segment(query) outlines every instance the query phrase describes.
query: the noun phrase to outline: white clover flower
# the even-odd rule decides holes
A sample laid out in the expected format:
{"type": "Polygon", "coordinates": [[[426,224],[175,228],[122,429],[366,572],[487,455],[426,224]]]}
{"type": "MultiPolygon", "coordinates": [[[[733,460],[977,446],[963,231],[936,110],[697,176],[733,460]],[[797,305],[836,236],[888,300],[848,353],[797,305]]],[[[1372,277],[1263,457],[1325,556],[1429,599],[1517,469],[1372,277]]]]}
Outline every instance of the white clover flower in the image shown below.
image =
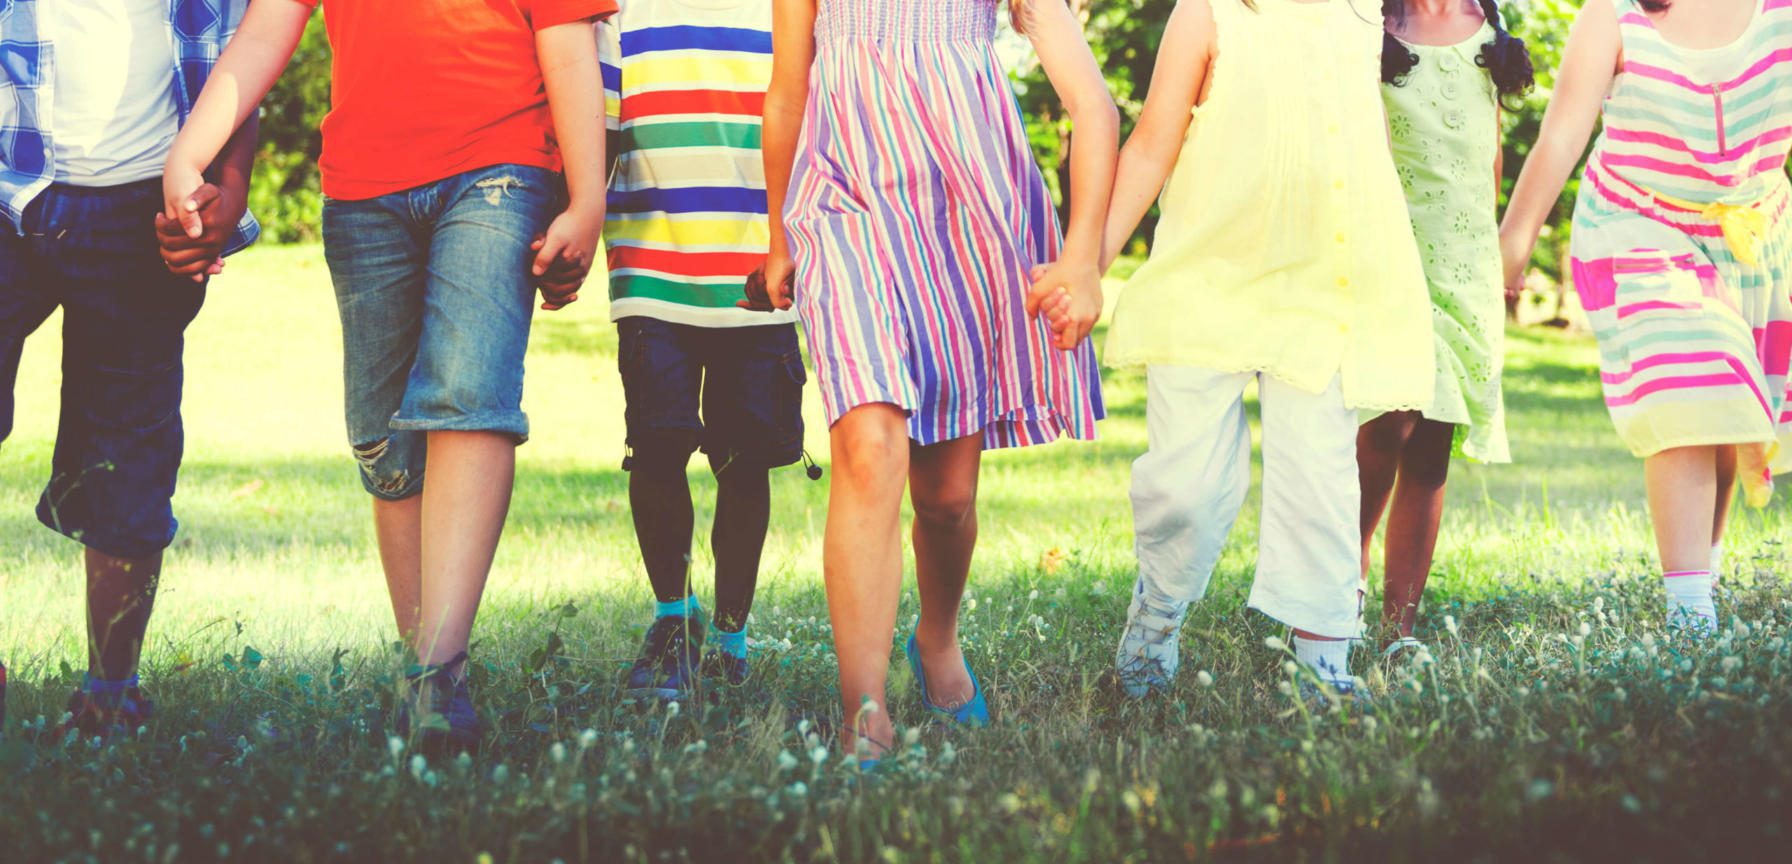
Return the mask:
{"type": "Polygon", "coordinates": [[[939,762],[943,765],[948,765],[953,763],[956,758],[956,750],[953,744],[948,740],[942,747],[939,754],[939,762]]]}
{"type": "Polygon", "coordinates": [[[1214,684],[1214,678],[1208,671],[1204,670],[1197,671],[1196,680],[1198,685],[1204,688],[1211,688],[1214,684]]]}
{"type": "Polygon", "coordinates": [[[1039,599],[1041,593],[1036,589],[1034,589],[1029,592],[1028,599],[1030,601],[1035,601],[1039,599]]]}
{"type": "Polygon", "coordinates": [[[808,793],[808,788],[806,784],[800,781],[792,783],[787,790],[793,797],[805,797],[808,793]]]}
{"type": "Polygon", "coordinates": [[[598,734],[595,729],[588,728],[579,734],[578,745],[583,749],[588,749],[595,745],[598,738],[598,734]]]}
{"type": "Polygon", "coordinates": [[[1378,722],[1373,715],[1365,715],[1362,719],[1362,725],[1365,731],[1372,733],[1376,731],[1378,727],[1378,722]]]}
{"type": "Polygon", "coordinates": [[[780,751],[778,755],[778,766],[781,771],[790,771],[797,767],[799,762],[795,756],[786,751],[780,751]]]}
{"type": "Polygon", "coordinates": [[[681,707],[679,701],[669,701],[666,706],[666,712],[668,719],[677,717],[681,711],[681,707]]]}
{"type": "Polygon", "coordinates": [[[1278,692],[1285,696],[1293,695],[1293,687],[1289,682],[1284,680],[1278,683],[1277,688],[1278,692]]]}
{"type": "Polygon", "coordinates": [[[409,764],[409,771],[414,778],[421,779],[427,767],[427,761],[423,755],[419,754],[413,756],[409,764]]]}
{"type": "Polygon", "coordinates": [[[1287,646],[1283,639],[1278,636],[1271,636],[1264,638],[1264,645],[1274,651],[1283,651],[1287,650],[1287,646]]]}
{"type": "Polygon", "coordinates": [[[1742,666],[1743,662],[1741,658],[1737,656],[1732,655],[1722,658],[1719,665],[1722,671],[1726,673],[1733,673],[1742,666]]]}
{"type": "Polygon", "coordinates": [[[567,755],[567,750],[563,743],[555,742],[550,748],[549,754],[552,761],[557,764],[565,763],[567,755]]]}
{"type": "Polygon", "coordinates": [[[828,754],[826,746],[817,746],[809,754],[810,761],[815,765],[819,765],[826,761],[828,754]]]}
{"type": "Polygon", "coordinates": [[[504,764],[500,764],[493,769],[492,774],[492,780],[494,784],[501,785],[507,782],[509,778],[509,771],[508,766],[504,764]]]}
{"type": "Polygon", "coordinates": [[[1578,633],[1583,639],[1592,634],[1592,628],[1590,624],[1584,620],[1580,622],[1578,629],[1578,633]]]}
{"type": "Polygon", "coordinates": [[[1299,670],[1299,664],[1289,659],[1282,664],[1282,669],[1285,675],[1294,676],[1298,674],[1299,670]]]}
{"type": "Polygon", "coordinates": [[[920,729],[912,727],[904,731],[903,738],[905,745],[912,746],[918,743],[920,739],[920,729]]]}
{"type": "Polygon", "coordinates": [[[402,755],[406,747],[405,741],[401,738],[397,736],[391,736],[388,740],[388,750],[392,757],[396,758],[402,755]]]}
{"type": "Polygon", "coordinates": [[[1454,637],[1459,635],[1459,626],[1453,615],[1446,615],[1444,619],[1444,625],[1449,634],[1454,637]]]}
{"type": "Polygon", "coordinates": [[[881,709],[877,701],[868,696],[862,700],[860,712],[862,716],[879,714],[881,709]]]}

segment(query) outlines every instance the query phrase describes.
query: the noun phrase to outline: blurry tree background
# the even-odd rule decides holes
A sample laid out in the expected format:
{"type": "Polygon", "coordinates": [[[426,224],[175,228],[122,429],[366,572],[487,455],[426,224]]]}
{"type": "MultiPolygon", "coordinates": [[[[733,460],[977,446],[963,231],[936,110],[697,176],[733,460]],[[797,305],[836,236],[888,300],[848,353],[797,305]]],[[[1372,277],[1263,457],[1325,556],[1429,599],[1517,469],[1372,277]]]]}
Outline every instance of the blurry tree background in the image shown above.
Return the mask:
{"type": "MultiPolygon", "coordinates": [[[[330,55],[321,17],[315,15],[293,61],[264,105],[261,149],[251,202],[275,242],[317,240],[321,196],[316,165],[321,143],[318,127],[328,107],[330,55]]],[[[1126,134],[1143,106],[1163,29],[1176,0],[1068,0],[1085,22],[1086,33],[1121,109],[1126,134]]],[[[1521,111],[1507,117],[1505,172],[1508,192],[1535,138],[1577,3],[1573,0],[1507,0],[1502,5],[1510,28],[1529,43],[1540,82],[1521,111]]],[[[1053,188],[1064,189],[1070,126],[1038,64],[1023,59],[1016,65],[1016,90],[1029,124],[1032,145],[1053,188]]],[[[1558,279],[1566,256],[1567,224],[1577,181],[1571,182],[1538,249],[1537,266],[1546,275],[1558,279]]],[[[1144,252],[1156,222],[1153,215],[1142,224],[1133,250],[1144,252]]],[[[1353,0],[1367,18],[1379,15],[1379,0],[1353,0]]]]}

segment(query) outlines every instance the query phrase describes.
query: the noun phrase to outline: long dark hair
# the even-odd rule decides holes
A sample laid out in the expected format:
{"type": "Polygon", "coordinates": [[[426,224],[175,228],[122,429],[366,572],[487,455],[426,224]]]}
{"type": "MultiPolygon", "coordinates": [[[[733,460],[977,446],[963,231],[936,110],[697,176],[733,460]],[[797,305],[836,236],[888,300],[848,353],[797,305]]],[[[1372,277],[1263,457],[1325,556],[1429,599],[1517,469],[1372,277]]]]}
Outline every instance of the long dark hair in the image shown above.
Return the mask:
{"type": "MultiPolygon", "coordinates": [[[[1484,16],[1495,32],[1494,38],[1482,47],[1476,63],[1490,72],[1501,104],[1509,110],[1519,110],[1519,101],[1535,86],[1535,75],[1528,47],[1523,41],[1507,31],[1499,12],[1496,0],[1478,0],[1484,16]]],[[[1416,67],[1419,57],[1391,33],[1384,37],[1382,81],[1395,86],[1402,85],[1406,76],[1416,67]]],[[[1383,14],[1401,21],[1406,17],[1406,0],[1383,0],[1383,14]]],[[[1643,3],[1660,3],[1664,9],[1672,0],[1638,0],[1643,3]]]]}

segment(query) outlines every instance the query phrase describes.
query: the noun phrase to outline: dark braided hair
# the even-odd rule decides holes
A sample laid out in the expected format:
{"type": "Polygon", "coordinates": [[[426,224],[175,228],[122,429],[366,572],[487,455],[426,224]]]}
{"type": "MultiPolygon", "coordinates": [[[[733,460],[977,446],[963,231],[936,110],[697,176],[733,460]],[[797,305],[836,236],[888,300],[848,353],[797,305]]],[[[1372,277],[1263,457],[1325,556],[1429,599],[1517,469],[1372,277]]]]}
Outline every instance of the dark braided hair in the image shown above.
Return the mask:
{"type": "MultiPolygon", "coordinates": [[[[1506,30],[1498,9],[1497,0],[1478,0],[1484,16],[1495,32],[1494,38],[1482,47],[1477,64],[1489,71],[1502,105],[1513,112],[1519,109],[1518,101],[1535,86],[1535,76],[1531,58],[1526,43],[1506,30]]],[[[1382,81],[1399,87],[1419,62],[1419,56],[1392,34],[1387,34],[1384,38],[1382,81]]],[[[1383,0],[1383,14],[1401,21],[1406,17],[1406,0],[1383,0]]],[[[1660,3],[1664,8],[1672,0],[1638,0],[1643,3],[1660,3]]]]}

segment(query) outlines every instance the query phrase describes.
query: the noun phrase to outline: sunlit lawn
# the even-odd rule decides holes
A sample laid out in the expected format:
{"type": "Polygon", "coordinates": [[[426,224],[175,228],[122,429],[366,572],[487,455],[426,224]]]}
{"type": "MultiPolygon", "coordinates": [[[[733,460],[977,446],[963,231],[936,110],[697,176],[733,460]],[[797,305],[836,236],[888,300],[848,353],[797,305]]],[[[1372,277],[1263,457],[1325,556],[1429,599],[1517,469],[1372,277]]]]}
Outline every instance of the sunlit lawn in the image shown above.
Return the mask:
{"type": "MultiPolygon", "coordinates": [[[[844,766],[829,734],[838,712],[818,562],[827,486],[781,471],[754,634],[756,677],[748,687],[669,710],[628,702],[617,687],[647,621],[649,599],[627,515],[614,332],[596,301],[537,319],[526,400],[535,435],[522,452],[516,502],[476,635],[479,699],[498,731],[484,756],[430,765],[390,748],[382,720],[400,668],[366,509],[342,431],[338,333],[331,291],[316,247],[259,250],[235,261],[188,336],[187,459],[176,504],[183,529],[169,560],[144,675],[163,712],[142,740],[96,749],[52,734],[82,657],[78,548],[35,524],[31,507],[47,474],[56,418],[58,341],[49,327],[26,346],[17,431],[0,454],[0,656],[12,670],[11,709],[0,750],[0,860],[491,860],[1164,861],[1205,858],[1779,860],[1792,812],[1792,684],[1783,505],[1738,518],[1722,606],[1733,634],[1695,649],[1664,638],[1639,466],[1618,444],[1600,405],[1591,343],[1552,332],[1515,333],[1508,382],[1515,467],[1457,466],[1424,632],[1435,662],[1390,670],[1359,657],[1380,703],[1373,718],[1309,714],[1283,693],[1282,657],[1263,643],[1281,628],[1242,607],[1254,557],[1254,498],[1223,558],[1213,592],[1185,628],[1185,682],[1170,698],[1125,705],[1102,685],[1133,576],[1127,469],[1144,445],[1143,388],[1137,375],[1109,374],[1104,441],[990,456],[981,498],[983,533],[965,621],[969,651],[999,714],[996,727],[973,735],[920,727],[904,757],[871,782],[844,766]]],[[[906,671],[896,671],[894,714],[904,724],[922,720],[906,671]]],[[[825,463],[826,443],[812,392],[809,449],[825,463]]],[[[701,591],[708,592],[707,537],[692,546],[701,591]]],[[[705,524],[711,481],[693,464],[705,524]]]]}

